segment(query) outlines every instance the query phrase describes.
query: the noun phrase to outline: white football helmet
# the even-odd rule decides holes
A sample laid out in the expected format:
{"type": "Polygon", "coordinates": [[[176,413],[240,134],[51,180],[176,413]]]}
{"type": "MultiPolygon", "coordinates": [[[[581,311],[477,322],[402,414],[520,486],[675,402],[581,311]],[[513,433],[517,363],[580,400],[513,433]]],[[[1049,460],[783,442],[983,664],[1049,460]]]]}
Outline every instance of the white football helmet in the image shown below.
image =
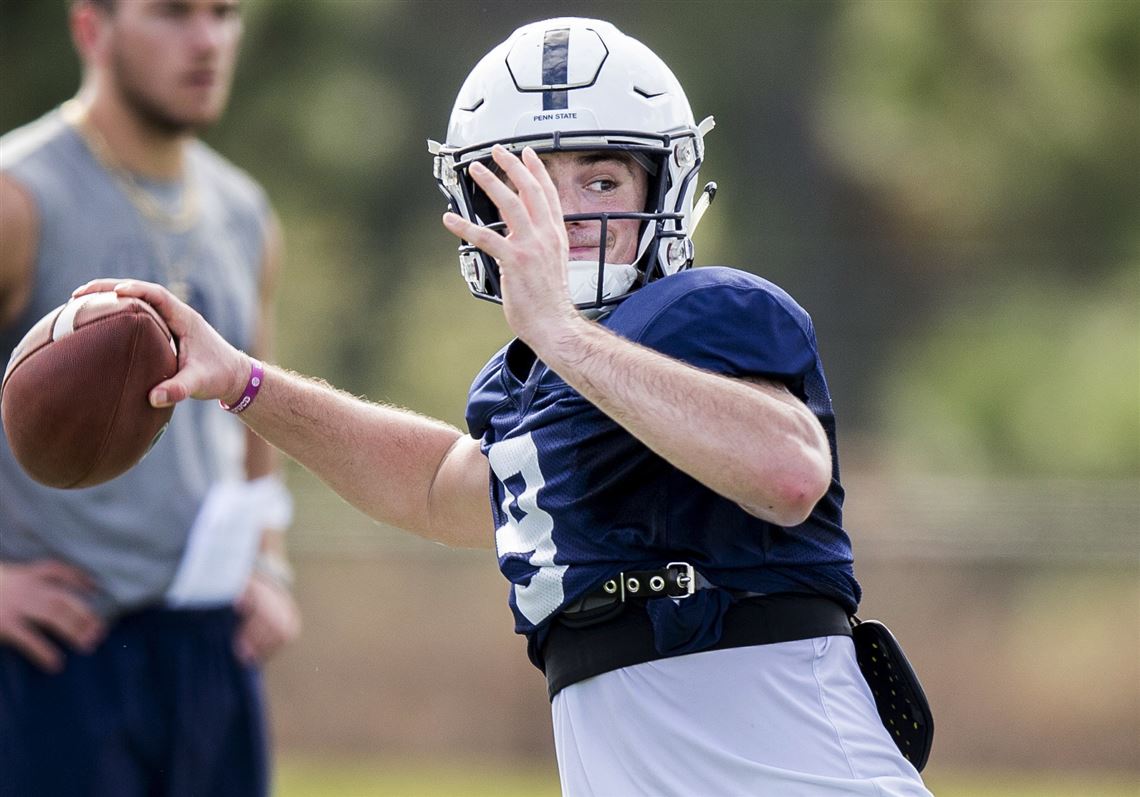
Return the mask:
{"type": "MultiPolygon", "coordinates": [[[[694,250],[690,235],[716,189],[707,185],[694,213],[698,169],[704,154],[703,136],[714,126],[711,117],[696,125],[683,89],[667,65],[644,45],[602,20],[558,18],[524,25],[477,63],[463,85],[453,108],[445,143],[427,142],[434,157],[434,175],[452,211],[475,223],[505,232],[497,210],[467,173],[473,161],[489,162],[492,145],[498,143],[517,153],[528,145],[538,152],[616,150],[630,153],[650,174],[647,207],[638,212],[567,215],[567,221],[598,220],[603,226],[598,260],[569,263],[571,296],[580,308],[596,308],[616,303],[645,283],[691,266],[694,250]],[[642,228],[635,264],[605,264],[604,225],[613,218],[641,218],[642,228]]],[[[498,267],[493,258],[464,241],[459,248],[460,270],[473,295],[501,302],[498,267]]]]}

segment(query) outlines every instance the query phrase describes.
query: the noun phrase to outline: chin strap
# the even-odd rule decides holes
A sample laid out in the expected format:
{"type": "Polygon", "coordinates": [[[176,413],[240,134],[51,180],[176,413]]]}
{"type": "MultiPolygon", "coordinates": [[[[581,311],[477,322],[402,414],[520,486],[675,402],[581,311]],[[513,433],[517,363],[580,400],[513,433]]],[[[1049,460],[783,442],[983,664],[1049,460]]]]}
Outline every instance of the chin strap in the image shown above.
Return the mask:
{"type": "Polygon", "coordinates": [[[692,212],[692,222],[689,231],[689,236],[691,237],[703,216],[710,206],[716,195],[718,188],[716,182],[709,182],[704,187],[700,195],[694,204],[692,212]]]}

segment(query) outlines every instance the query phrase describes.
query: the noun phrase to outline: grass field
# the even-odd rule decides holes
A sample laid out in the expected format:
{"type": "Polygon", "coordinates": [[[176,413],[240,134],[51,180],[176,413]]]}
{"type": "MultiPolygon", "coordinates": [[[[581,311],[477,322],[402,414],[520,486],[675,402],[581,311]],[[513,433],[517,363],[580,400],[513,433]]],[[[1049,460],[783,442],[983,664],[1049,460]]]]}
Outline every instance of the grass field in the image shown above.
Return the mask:
{"type": "Polygon", "coordinates": [[[556,769],[537,768],[527,771],[514,767],[507,769],[484,763],[467,766],[454,764],[434,765],[426,762],[418,765],[350,762],[339,764],[324,762],[285,760],[278,765],[276,797],[560,797],[556,769]]]}
{"type": "MultiPolygon", "coordinates": [[[[516,768],[506,769],[483,763],[466,766],[451,763],[435,766],[425,763],[421,765],[370,763],[335,763],[288,759],[279,764],[276,797],[558,797],[557,773],[551,768],[538,768],[528,771],[516,768]]],[[[1140,775],[1049,773],[941,773],[931,773],[926,782],[936,797],[1137,797],[1140,793],[1140,775]]]]}

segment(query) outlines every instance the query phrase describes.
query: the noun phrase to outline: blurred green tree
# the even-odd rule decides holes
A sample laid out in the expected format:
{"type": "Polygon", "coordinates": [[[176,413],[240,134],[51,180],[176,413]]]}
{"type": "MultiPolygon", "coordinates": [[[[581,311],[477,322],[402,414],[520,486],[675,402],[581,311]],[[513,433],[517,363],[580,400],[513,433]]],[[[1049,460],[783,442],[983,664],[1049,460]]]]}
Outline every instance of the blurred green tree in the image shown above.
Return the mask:
{"type": "Polygon", "coordinates": [[[881,430],[897,460],[911,467],[1089,476],[1140,475],[1140,4],[1110,0],[1106,2],[863,3],[847,6],[832,32],[831,78],[820,100],[816,132],[836,163],[887,208],[877,235],[898,240],[912,271],[923,273],[929,321],[893,353],[881,384],[881,430]]]}

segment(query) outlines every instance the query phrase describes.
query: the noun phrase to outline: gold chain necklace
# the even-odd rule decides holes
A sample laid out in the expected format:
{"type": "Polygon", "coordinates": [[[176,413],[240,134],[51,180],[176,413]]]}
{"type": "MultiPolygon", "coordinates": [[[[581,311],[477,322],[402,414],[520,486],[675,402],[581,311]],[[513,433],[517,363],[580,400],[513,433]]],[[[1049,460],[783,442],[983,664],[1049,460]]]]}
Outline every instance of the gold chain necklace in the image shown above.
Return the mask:
{"type": "Polygon", "coordinates": [[[185,274],[185,267],[196,253],[199,245],[198,235],[194,235],[187,252],[172,263],[167,248],[160,239],[160,232],[172,235],[189,233],[199,219],[198,194],[195,181],[187,174],[179,208],[171,213],[156,198],[141,185],[133,173],[118,162],[105,138],[89,121],[86,109],[76,100],[68,100],[60,108],[62,119],[76,131],[98,164],[104,169],[143,218],[143,224],[155,255],[159,260],[165,273],[167,287],[182,300],[190,301],[190,287],[185,274]]]}
{"type": "Polygon", "coordinates": [[[64,120],[77,131],[98,163],[109,173],[136,209],[148,219],[161,225],[171,232],[185,232],[196,222],[198,213],[198,199],[195,182],[187,177],[180,208],[173,212],[168,211],[145,189],[140,185],[135,175],[119,163],[103,135],[89,120],[87,111],[77,100],[70,100],[61,105],[61,114],[64,120]]]}

